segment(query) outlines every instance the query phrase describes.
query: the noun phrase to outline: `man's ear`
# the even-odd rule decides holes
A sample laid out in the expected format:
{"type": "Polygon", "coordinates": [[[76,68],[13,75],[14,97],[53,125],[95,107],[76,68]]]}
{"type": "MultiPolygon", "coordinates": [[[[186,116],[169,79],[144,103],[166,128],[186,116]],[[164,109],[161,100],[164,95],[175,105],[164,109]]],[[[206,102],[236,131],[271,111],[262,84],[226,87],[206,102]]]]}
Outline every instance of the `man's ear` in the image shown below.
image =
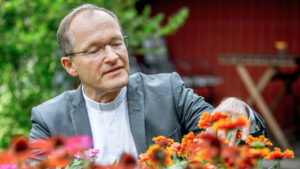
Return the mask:
{"type": "Polygon", "coordinates": [[[72,59],[69,57],[62,57],[61,59],[61,63],[64,68],[71,76],[76,77],[78,76],[77,71],[73,64],[72,59]]]}

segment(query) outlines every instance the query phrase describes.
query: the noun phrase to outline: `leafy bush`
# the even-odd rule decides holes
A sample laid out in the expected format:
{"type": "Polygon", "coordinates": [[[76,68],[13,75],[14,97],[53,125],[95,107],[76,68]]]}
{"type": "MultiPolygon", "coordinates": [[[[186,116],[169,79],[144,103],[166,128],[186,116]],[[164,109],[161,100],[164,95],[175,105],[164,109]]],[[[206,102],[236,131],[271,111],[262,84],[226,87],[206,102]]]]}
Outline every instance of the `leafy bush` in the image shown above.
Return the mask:
{"type": "Polygon", "coordinates": [[[0,138],[0,147],[6,147],[12,135],[19,134],[28,134],[31,125],[30,120],[30,112],[32,107],[58,94],[64,90],[73,88],[74,79],[67,75],[60,64],[60,52],[56,38],[56,32],[62,18],[73,8],[84,3],[92,3],[112,10],[117,14],[123,26],[124,33],[129,36],[129,49],[133,55],[135,53],[141,54],[145,53],[140,44],[146,37],[160,37],[172,33],[182,25],[188,14],[188,10],[183,8],[167,20],[167,24],[162,26],[164,19],[164,15],[160,14],[150,17],[151,9],[148,5],[140,13],[136,10],[135,5],[137,0],[105,0],[101,1],[93,0],[80,0],[76,1],[68,0],[40,0],[36,1],[26,0],[0,0],[0,44],[1,48],[0,53],[0,138]]]}

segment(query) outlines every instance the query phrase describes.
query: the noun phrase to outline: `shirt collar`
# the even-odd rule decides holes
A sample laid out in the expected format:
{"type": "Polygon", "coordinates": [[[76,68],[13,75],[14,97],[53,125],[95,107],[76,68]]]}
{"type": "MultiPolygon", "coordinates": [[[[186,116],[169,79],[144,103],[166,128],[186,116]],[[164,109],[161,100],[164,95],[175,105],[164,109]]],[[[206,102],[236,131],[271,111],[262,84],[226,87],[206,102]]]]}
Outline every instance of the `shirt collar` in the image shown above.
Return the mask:
{"type": "Polygon", "coordinates": [[[118,95],[113,101],[106,103],[99,103],[87,97],[84,92],[83,87],[82,85],[82,91],[86,104],[91,107],[97,110],[104,111],[110,111],[114,110],[125,100],[126,96],[126,90],[127,92],[126,86],[122,88],[120,93],[118,95]]]}

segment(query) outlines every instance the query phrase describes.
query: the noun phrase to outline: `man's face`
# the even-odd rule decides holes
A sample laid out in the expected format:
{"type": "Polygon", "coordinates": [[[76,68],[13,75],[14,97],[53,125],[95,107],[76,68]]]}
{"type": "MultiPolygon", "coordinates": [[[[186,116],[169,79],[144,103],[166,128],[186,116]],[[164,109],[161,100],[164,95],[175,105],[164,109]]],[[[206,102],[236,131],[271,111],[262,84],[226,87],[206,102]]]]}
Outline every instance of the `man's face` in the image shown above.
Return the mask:
{"type": "Polygon", "coordinates": [[[75,40],[73,52],[90,51],[86,54],[77,54],[71,59],[72,65],[75,71],[75,76],[79,76],[79,77],[86,90],[94,90],[113,91],[122,88],[128,83],[129,69],[128,54],[126,46],[124,44],[120,45],[123,41],[122,33],[118,24],[110,15],[102,11],[95,10],[91,12],[84,12],[75,17],[70,26],[70,32],[75,40]]]}

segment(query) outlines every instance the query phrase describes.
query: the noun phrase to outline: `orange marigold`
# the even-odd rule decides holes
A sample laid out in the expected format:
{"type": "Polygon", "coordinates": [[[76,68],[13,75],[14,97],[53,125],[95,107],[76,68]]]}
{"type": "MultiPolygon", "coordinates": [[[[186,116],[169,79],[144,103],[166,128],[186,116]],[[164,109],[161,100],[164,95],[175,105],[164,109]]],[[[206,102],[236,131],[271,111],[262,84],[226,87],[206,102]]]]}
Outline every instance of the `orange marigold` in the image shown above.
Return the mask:
{"type": "Polygon", "coordinates": [[[294,153],[293,151],[288,149],[283,152],[281,152],[280,148],[276,147],[275,146],[274,151],[272,151],[269,155],[264,158],[267,159],[273,160],[278,159],[282,159],[284,158],[289,159],[294,158],[294,153]]]}
{"type": "Polygon", "coordinates": [[[217,112],[211,115],[211,117],[210,122],[214,122],[219,120],[228,118],[229,116],[229,114],[225,113],[217,112]]]}
{"type": "Polygon", "coordinates": [[[205,131],[201,131],[197,136],[196,134],[196,139],[198,139],[202,138],[205,133],[205,131]]]}
{"type": "Polygon", "coordinates": [[[256,149],[252,148],[248,145],[244,145],[240,147],[240,158],[238,158],[235,162],[235,163],[238,167],[239,168],[253,168],[255,164],[258,160],[259,159],[263,158],[269,154],[270,153],[270,149],[265,147],[260,149],[256,149]]]}
{"type": "Polygon", "coordinates": [[[258,149],[252,148],[249,149],[249,153],[252,157],[257,158],[263,158],[267,156],[270,152],[270,149],[265,147],[263,148],[258,149]]]}
{"type": "Polygon", "coordinates": [[[204,165],[204,169],[216,169],[218,167],[216,166],[215,165],[211,163],[208,163],[204,165]]]}
{"type": "Polygon", "coordinates": [[[174,140],[172,139],[167,138],[163,136],[157,136],[159,137],[155,137],[151,140],[155,141],[156,144],[158,144],[169,147],[173,144],[174,144],[174,140]]]}
{"type": "Polygon", "coordinates": [[[146,153],[148,155],[149,159],[149,161],[148,162],[153,165],[154,168],[156,168],[164,166],[169,166],[173,164],[173,162],[171,158],[172,154],[170,151],[168,151],[160,146],[161,145],[155,144],[150,146],[146,153]]]}
{"type": "Polygon", "coordinates": [[[238,158],[235,162],[235,167],[236,165],[238,169],[250,169],[254,168],[255,164],[257,163],[257,159],[251,158],[238,158]]]}
{"type": "Polygon", "coordinates": [[[227,168],[233,167],[236,161],[239,158],[240,154],[240,149],[236,146],[226,146],[222,148],[221,153],[221,158],[224,160],[225,164],[229,167],[227,168]]]}
{"type": "Polygon", "coordinates": [[[242,136],[242,132],[238,131],[236,135],[236,139],[241,139],[242,136]]]}
{"type": "Polygon", "coordinates": [[[198,127],[201,128],[205,128],[205,129],[209,127],[210,127],[210,117],[211,115],[207,112],[203,113],[200,117],[200,118],[198,122],[198,127]]]}
{"type": "Polygon", "coordinates": [[[173,152],[178,153],[181,149],[181,145],[179,143],[175,142],[175,143],[171,145],[170,150],[173,152]]]}
{"type": "Polygon", "coordinates": [[[223,119],[225,119],[230,116],[229,115],[225,113],[217,112],[211,115],[210,113],[206,112],[202,114],[198,122],[198,127],[201,128],[205,128],[203,129],[209,128],[212,124],[213,122],[223,119]]]}
{"type": "Polygon", "coordinates": [[[262,135],[261,135],[258,137],[254,137],[251,135],[249,135],[246,141],[246,143],[250,145],[254,142],[263,142],[265,146],[271,146],[273,145],[271,141],[267,138],[266,138],[262,135]]]}
{"type": "Polygon", "coordinates": [[[141,164],[149,161],[150,159],[148,154],[146,153],[143,153],[139,154],[139,163],[141,164]]]}
{"type": "Polygon", "coordinates": [[[184,147],[186,147],[184,146],[194,141],[195,138],[196,140],[196,138],[193,132],[191,132],[183,136],[181,146],[184,147]]]}
{"type": "Polygon", "coordinates": [[[186,149],[187,145],[191,144],[193,141],[197,139],[194,134],[195,133],[191,132],[183,136],[181,146],[180,146],[181,148],[179,152],[178,153],[179,156],[186,157],[187,155],[186,149]]]}
{"type": "Polygon", "coordinates": [[[235,128],[240,128],[244,127],[249,126],[249,123],[247,118],[245,117],[239,117],[235,120],[230,119],[232,118],[220,120],[218,121],[213,124],[213,129],[216,131],[221,129],[222,130],[227,130],[225,131],[235,128]]]}

